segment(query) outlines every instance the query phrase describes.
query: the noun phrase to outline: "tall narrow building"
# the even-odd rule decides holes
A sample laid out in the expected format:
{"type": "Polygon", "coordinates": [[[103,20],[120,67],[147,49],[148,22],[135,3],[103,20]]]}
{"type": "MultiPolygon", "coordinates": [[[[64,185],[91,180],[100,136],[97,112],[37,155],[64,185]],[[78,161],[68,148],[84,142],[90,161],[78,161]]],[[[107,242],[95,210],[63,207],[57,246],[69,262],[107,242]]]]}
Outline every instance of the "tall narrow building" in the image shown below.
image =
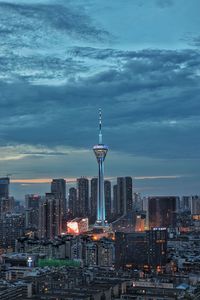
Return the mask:
{"type": "Polygon", "coordinates": [[[98,191],[97,193],[98,187],[98,178],[92,178],[91,181],[91,188],[90,205],[91,209],[90,214],[90,218],[92,223],[94,223],[96,221],[97,215],[97,197],[98,191]]]}
{"type": "Polygon", "coordinates": [[[66,181],[63,179],[53,179],[51,183],[51,193],[54,194],[57,199],[60,199],[62,211],[62,217],[65,217],[66,215],[66,181]]]}
{"type": "Polygon", "coordinates": [[[111,216],[111,182],[109,180],[105,180],[104,183],[105,200],[105,210],[106,220],[109,220],[111,216]]]}
{"type": "Polygon", "coordinates": [[[93,150],[95,154],[98,164],[98,188],[97,207],[97,219],[95,224],[98,228],[98,226],[103,227],[107,224],[105,214],[105,205],[104,186],[104,162],[106,155],[108,151],[108,147],[104,144],[103,145],[102,136],[102,126],[101,113],[101,109],[99,112],[99,143],[93,147],[93,150]]]}
{"type": "Polygon", "coordinates": [[[61,203],[57,197],[52,193],[46,193],[46,195],[44,201],[41,201],[39,208],[39,238],[52,239],[56,236],[60,235],[62,231],[62,215],[61,211],[62,211],[61,203]]]}
{"type": "Polygon", "coordinates": [[[148,211],[149,229],[150,229],[158,227],[164,227],[168,228],[170,227],[174,228],[176,225],[176,210],[178,197],[174,196],[160,196],[156,197],[148,197],[148,211]]]}
{"type": "Polygon", "coordinates": [[[9,196],[9,189],[10,179],[7,177],[3,177],[5,178],[0,178],[0,198],[8,198],[9,196]]]}
{"type": "Polygon", "coordinates": [[[132,185],[132,178],[130,177],[118,177],[117,180],[117,209],[118,215],[124,215],[131,211],[132,211],[133,205],[132,185]]]}
{"type": "Polygon", "coordinates": [[[72,186],[69,190],[69,199],[68,197],[69,213],[70,217],[74,218],[77,217],[77,189],[73,187],[72,186]]]}
{"type": "Polygon", "coordinates": [[[77,179],[77,208],[76,206],[77,217],[87,217],[89,213],[89,180],[86,178],[82,177],[77,179]]]}

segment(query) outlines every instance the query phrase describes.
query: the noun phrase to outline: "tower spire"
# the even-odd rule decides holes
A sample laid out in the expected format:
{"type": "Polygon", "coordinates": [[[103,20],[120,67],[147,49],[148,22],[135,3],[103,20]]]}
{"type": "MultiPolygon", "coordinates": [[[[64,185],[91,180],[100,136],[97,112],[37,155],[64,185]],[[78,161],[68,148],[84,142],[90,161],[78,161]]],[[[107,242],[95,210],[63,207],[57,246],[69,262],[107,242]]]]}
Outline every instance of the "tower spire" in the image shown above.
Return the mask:
{"type": "Polygon", "coordinates": [[[99,110],[99,144],[102,144],[102,118],[101,107],[99,110]]]}

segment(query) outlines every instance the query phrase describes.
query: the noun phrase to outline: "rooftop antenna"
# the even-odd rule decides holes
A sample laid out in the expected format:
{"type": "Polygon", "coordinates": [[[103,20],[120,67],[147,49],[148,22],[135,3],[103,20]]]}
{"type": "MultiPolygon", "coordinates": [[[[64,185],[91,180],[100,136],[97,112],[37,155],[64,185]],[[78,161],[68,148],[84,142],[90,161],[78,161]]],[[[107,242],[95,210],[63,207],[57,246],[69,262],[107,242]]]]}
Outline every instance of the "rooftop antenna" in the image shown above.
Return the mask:
{"type": "Polygon", "coordinates": [[[101,107],[99,110],[99,144],[102,144],[102,118],[101,107]]]}

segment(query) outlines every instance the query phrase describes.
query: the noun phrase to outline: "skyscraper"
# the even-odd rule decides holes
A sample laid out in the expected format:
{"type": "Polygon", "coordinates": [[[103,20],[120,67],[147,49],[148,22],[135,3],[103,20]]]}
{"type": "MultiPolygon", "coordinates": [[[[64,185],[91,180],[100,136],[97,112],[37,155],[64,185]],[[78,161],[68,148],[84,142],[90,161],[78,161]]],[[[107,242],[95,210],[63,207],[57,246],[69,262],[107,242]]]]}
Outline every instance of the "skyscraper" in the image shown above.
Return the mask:
{"type": "Polygon", "coordinates": [[[121,215],[126,214],[132,210],[132,206],[133,201],[132,196],[132,178],[130,177],[118,177],[117,180],[117,207],[118,215],[121,215]]]}
{"type": "Polygon", "coordinates": [[[51,193],[52,193],[57,197],[55,198],[60,199],[61,203],[62,213],[62,217],[65,217],[66,215],[66,181],[63,179],[53,179],[51,183],[51,193]]]}
{"type": "Polygon", "coordinates": [[[99,112],[99,143],[93,147],[93,150],[95,154],[98,164],[99,171],[98,174],[98,188],[97,207],[97,215],[96,226],[104,226],[106,225],[105,214],[105,206],[104,187],[104,162],[106,155],[108,151],[108,147],[102,142],[102,126],[101,113],[101,109],[99,112]]]}
{"type": "Polygon", "coordinates": [[[97,198],[98,182],[98,178],[92,178],[91,181],[91,193],[90,202],[91,210],[90,214],[91,218],[90,218],[92,223],[94,223],[96,221],[97,213],[97,198]]]}
{"type": "Polygon", "coordinates": [[[77,198],[77,206],[76,210],[77,214],[77,217],[87,217],[89,212],[89,180],[86,178],[82,177],[77,179],[77,193],[78,191],[77,198]]]}
{"type": "Polygon", "coordinates": [[[58,198],[56,198],[55,194],[51,193],[46,193],[46,196],[44,201],[40,203],[39,210],[39,237],[42,238],[52,239],[56,236],[60,235],[62,231],[62,215],[61,211],[62,211],[61,203],[58,198]]]}
{"type": "Polygon", "coordinates": [[[0,199],[3,198],[8,198],[9,196],[9,189],[10,179],[7,177],[3,178],[0,178],[0,199]]]}
{"type": "Polygon", "coordinates": [[[69,210],[69,215],[74,218],[75,217],[77,216],[77,189],[73,187],[72,186],[69,190],[69,196],[68,200],[69,210]]]}
{"type": "Polygon", "coordinates": [[[149,229],[157,227],[175,227],[176,225],[176,211],[177,197],[173,196],[161,196],[157,197],[149,197],[148,200],[148,213],[149,225],[149,229]]]}
{"type": "Polygon", "coordinates": [[[107,219],[108,221],[111,216],[111,182],[109,180],[105,180],[104,183],[105,200],[105,209],[106,221],[107,219]]]}

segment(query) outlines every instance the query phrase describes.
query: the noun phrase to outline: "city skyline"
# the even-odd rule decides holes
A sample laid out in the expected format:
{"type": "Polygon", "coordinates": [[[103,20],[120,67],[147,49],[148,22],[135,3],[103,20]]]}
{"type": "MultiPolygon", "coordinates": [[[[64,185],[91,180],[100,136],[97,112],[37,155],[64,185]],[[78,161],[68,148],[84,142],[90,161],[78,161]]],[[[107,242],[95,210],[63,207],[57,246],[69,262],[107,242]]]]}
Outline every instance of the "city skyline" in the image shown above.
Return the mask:
{"type": "Polygon", "coordinates": [[[0,177],[11,174],[11,193],[18,199],[22,199],[24,194],[37,192],[42,194],[49,189],[49,181],[53,178],[77,178],[81,176],[92,177],[96,175],[96,163],[91,149],[96,140],[96,116],[100,106],[104,115],[104,137],[110,148],[106,165],[106,175],[110,178],[129,176],[135,178],[133,185],[135,190],[147,195],[187,195],[200,193],[199,151],[200,147],[198,136],[200,124],[199,113],[200,103],[198,98],[199,88],[199,12],[200,4],[198,0],[187,1],[153,0],[147,2],[143,0],[125,1],[119,0],[116,4],[112,1],[82,0],[73,1],[37,0],[33,1],[13,0],[0,1],[1,26],[0,31],[1,40],[0,79],[1,92],[0,153],[0,177]]]}

